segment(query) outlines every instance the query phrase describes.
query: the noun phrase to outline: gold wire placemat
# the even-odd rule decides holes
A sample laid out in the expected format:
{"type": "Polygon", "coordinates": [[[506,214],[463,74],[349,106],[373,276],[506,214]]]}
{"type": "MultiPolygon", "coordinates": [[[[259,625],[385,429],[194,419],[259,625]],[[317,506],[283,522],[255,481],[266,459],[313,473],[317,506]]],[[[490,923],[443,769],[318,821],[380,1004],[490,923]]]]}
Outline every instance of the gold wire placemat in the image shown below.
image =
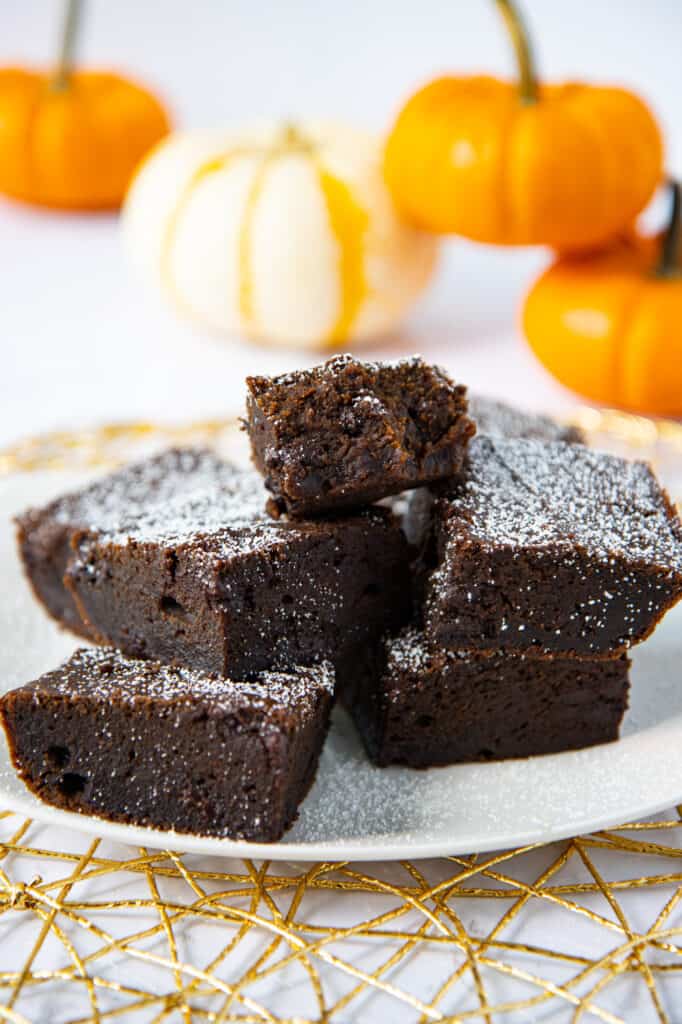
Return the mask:
{"type": "Polygon", "coordinates": [[[634,825],[560,843],[487,855],[370,866],[323,863],[302,866],[207,859],[145,849],[118,848],[79,837],[79,847],[60,850],[40,839],[45,827],[6,813],[0,822],[0,928],[2,1019],[13,1021],[131,1021],[348,1022],[371,995],[368,1021],[443,1021],[561,1020],[641,1021],[606,1010],[603,999],[619,981],[630,981],[629,1005],[635,1006],[634,980],[658,1021],[675,1023],[666,1013],[665,983],[682,969],[682,824],[678,811],[672,819],[634,825]],[[201,960],[187,954],[187,938],[197,927],[209,933],[201,960]],[[408,970],[419,959],[414,977],[420,978],[426,956],[430,959],[430,995],[419,994],[408,970]],[[633,926],[630,904],[646,893],[649,910],[644,920],[633,926]],[[14,963],[20,928],[35,933],[14,963]],[[31,1015],[41,997],[47,997],[55,1015],[31,1015]],[[282,996],[290,985],[296,1013],[281,1012],[282,996]],[[591,929],[571,941],[571,919],[591,929]],[[535,1018],[529,1011],[562,1014],[535,1018]]]}
{"type": "MultiPolygon", "coordinates": [[[[677,1021],[682,992],[682,807],[669,815],[559,843],[478,856],[372,865],[318,863],[301,866],[208,858],[126,847],[57,830],[8,812],[0,813],[0,1021],[214,1022],[347,1024],[358,1019],[382,1022],[547,1021],[677,1021]],[[428,969],[428,992],[418,985],[428,969]]],[[[174,427],[138,423],[34,438],[0,452],[0,473],[112,465],[163,444],[209,442],[224,450],[240,446],[233,420],[174,427]]],[[[610,411],[580,410],[575,418],[594,444],[636,452],[656,462],[676,496],[682,459],[682,424],[657,422],[610,411]]]]}

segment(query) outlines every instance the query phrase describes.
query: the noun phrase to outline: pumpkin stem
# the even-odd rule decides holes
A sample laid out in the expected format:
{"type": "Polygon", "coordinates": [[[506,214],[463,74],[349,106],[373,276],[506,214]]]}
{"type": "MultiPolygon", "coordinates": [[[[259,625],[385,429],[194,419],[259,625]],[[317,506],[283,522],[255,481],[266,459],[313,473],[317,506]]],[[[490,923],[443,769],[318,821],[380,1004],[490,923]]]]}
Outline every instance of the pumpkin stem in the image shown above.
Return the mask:
{"type": "Polygon", "coordinates": [[[60,47],[55,72],[52,82],[52,88],[56,90],[67,88],[73,67],[76,39],[82,13],[83,0],[67,0],[64,10],[60,47]]]}
{"type": "Polygon", "coordinates": [[[278,145],[285,149],[290,149],[306,151],[312,150],[312,145],[310,141],[300,130],[297,124],[292,121],[285,121],[282,128],[278,145]]]}
{"type": "Polygon", "coordinates": [[[682,267],[680,259],[680,244],[682,240],[681,215],[681,188],[679,182],[672,180],[669,184],[671,196],[671,210],[669,222],[664,235],[659,265],[657,269],[657,276],[661,278],[682,277],[682,267]]]}
{"type": "Polygon", "coordinates": [[[504,20],[512,42],[515,53],[519,75],[518,85],[520,98],[523,103],[530,104],[538,101],[538,85],[534,59],[529,35],[520,12],[514,0],[495,0],[498,9],[504,20]]]}

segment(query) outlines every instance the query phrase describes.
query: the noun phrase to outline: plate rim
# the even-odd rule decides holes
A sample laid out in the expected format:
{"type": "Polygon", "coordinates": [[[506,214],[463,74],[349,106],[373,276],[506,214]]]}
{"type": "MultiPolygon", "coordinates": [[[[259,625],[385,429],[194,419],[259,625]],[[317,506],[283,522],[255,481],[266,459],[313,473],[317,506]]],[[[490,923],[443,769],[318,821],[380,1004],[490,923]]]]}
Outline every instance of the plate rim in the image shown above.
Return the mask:
{"type": "MultiPolygon", "coordinates": [[[[661,798],[659,778],[650,782],[658,791],[658,797],[648,793],[636,805],[596,817],[594,811],[579,820],[575,818],[565,824],[522,831],[513,834],[492,831],[486,838],[439,838],[422,843],[396,838],[375,842],[369,837],[351,840],[288,842],[285,838],[273,843],[261,843],[177,832],[111,821],[95,815],[55,808],[37,798],[17,775],[24,789],[21,795],[6,793],[0,776],[0,799],[4,808],[45,824],[68,828],[106,840],[173,852],[230,858],[301,862],[364,862],[418,860],[465,854],[484,853],[537,846],[613,828],[627,829],[628,825],[682,802],[682,777],[674,783],[671,792],[661,798]]],[[[675,739],[682,740],[682,714],[671,719],[609,743],[579,750],[507,761],[507,765],[542,761],[550,763],[578,755],[587,760],[598,751],[615,748],[629,752],[635,747],[652,741],[672,745],[675,739]]],[[[440,771],[437,767],[426,772],[440,771]]]]}

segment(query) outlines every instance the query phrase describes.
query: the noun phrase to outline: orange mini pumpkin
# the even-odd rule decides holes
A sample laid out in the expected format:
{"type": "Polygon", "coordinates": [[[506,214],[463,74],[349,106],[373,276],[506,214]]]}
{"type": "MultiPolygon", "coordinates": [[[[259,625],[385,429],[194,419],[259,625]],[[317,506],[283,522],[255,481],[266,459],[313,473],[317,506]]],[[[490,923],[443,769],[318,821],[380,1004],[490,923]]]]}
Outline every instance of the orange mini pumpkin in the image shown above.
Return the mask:
{"type": "Polygon", "coordinates": [[[72,71],[72,56],[79,4],[72,0],[68,5],[61,55],[56,72],[49,74],[10,67],[0,69],[0,192],[19,200],[55,208],[86,209],[109,209],[119,207],[136,166],[149,149],[169,131],[169,120],[163,108],[153,95],[130,81],[112,73],[93,71],[72,71]]]}
{"type": "Polygon", "coordinates": [[[609,241],[644,208],[661,179],[663,162],[662,140],[655,119],[642,101],[629,91],[574,83],[552,86],[538,85],[527,34],[511,0],[496,0],[514,41],[519,71],[517,84],[488,77],[445,77],[431,82],[409,99],[398,117],[386,144],[385,175],[400,211],[419,227],[439,233],[454,233],[482,242],[501,244],[546,244],[561,249],[580,249],[609,241]]]}
{"type": "Polygon", "coordinates": [[[531,347],[538,359],[563,385],[594,401],[643,413],[682,417],[682,266],[680,258],[680,187],[674,184],[671,221],[663,238],[627,237],[600,253],[558,260],[538,280],[527,297],[523,312],[523,326],[531,347]]]}

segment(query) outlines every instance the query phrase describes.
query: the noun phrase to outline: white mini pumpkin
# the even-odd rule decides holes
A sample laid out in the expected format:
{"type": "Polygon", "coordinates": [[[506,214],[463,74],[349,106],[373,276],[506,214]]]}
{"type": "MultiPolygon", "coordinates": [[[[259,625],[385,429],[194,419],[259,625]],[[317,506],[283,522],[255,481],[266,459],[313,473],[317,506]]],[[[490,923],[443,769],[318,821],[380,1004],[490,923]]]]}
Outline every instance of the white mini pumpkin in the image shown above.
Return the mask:
{"type": "Polygon", "coordinates": [[[393,327],[428,281],[436,256],[436,240],[400,222],[381,175],[381,142],[359,131],[338,125],[311,125],[250,130],[232,139],[176,134],[163,141],[139,169],[127,196],[123,212],[124,228],[133,258],[143,273],[155,280],[181,310],[224,332],[241,332],[271,343],[309,347],[333,347],[382,333],[393,327]]]}

